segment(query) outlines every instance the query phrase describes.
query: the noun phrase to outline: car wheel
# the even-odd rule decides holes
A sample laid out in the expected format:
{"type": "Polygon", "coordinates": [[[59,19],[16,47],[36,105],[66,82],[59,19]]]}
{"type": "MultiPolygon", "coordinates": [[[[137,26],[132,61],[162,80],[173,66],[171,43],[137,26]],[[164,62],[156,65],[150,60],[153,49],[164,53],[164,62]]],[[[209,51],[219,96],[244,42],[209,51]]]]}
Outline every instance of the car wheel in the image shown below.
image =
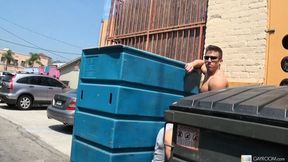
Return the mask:
{"type": "Polygon", "coordinates": [[[27,110],[31,108],[32,104],[32,98],[29,96],[27,95],[23,95],[18,98],[17,105],[18,109],[23,110],[27,110]]]}

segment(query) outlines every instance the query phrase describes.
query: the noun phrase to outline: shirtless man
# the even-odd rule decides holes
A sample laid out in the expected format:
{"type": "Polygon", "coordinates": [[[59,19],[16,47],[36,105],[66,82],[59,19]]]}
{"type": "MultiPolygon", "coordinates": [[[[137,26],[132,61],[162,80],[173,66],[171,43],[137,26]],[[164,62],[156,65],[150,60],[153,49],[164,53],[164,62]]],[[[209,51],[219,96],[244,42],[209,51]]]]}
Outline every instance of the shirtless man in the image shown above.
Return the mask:
{"type": "Polygon", "coordinates": [[[206,52],[204,56],[204,60],[195,60],[185,65],[185,69],[187,72],[191,72],[194,68],[197,69],[201,69],[201,71],[204,75],[205,76],[201,87],[201,92],[207,92],[207,91],[223,89],[228,87],[228,82],[224,75],[224,74],[220,69],[221,63],[223,62],[222,57],[222,52],[221,48],[218,47],[213,45],[209,45],[206,49],[206,52]]]}
{"type": "MultiPolygon", "coordinates": [[[[206,52],[204,56],[204,60],[195,60],[185,65],[185,71],[190,72],[194,69],[200,69],[201,71],[204,75],[204,79],[200,90],[201,92],[205,92],[214,90],[218,90],[223,89],[228,87],[228,82],[224,74],[220,69],[221,63],[223,62],[222,57],[223,54],[221,48],[218,47],[213,45],[209,45],[206,49],[206,52]]],[[[166,144],[165,150],[166,158],[169,159],[171,155],[171,147],[170,147],[172,143],[172,133],[173,127],[170,126],[170,129],[166,130],[164,143],[166,144]]]]}

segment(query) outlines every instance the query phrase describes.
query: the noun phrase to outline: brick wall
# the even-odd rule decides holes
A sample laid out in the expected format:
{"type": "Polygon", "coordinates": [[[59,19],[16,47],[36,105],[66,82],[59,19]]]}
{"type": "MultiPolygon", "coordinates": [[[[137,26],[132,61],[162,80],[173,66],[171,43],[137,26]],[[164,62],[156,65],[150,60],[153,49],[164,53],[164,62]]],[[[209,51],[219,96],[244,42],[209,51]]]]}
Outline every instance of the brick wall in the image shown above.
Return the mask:
{"type": "Polygon", "coordinates": [[[217,45],[222,48],[224,53],[223,57],[224,61],[222,67],[221,67],[230,82],[255,83],[263,83],[264,76],[264,72],[266,40],[266,35],[265,31],[267,23],[267,0],[209,0],[208,5],[208,9],[207,24],[205,46],[212,44],[217,45]]]}

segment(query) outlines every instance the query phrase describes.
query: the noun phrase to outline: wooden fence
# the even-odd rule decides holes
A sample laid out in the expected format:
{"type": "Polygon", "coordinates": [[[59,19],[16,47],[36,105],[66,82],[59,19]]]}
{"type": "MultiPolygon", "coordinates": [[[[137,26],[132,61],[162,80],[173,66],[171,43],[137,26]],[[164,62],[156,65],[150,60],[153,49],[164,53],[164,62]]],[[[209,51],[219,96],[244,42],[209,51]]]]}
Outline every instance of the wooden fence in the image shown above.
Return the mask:
{"type": "Polygon", "coordinates": [[[207,13],[207,4],[208,0],[112,0],[108,24],[106,39],[106,45],[117,44],[123,44],[148,51],[174,59],[186,62],[193,60],[197,58],[201,58],[204,46],[205,29],[207,13]]]}

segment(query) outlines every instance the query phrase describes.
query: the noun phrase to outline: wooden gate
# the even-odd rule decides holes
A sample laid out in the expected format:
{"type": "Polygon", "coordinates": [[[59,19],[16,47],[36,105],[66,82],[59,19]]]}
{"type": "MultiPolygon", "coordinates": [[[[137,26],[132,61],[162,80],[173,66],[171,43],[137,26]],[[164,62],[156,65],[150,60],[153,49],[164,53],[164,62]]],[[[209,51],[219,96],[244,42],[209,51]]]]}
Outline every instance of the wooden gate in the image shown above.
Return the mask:
{"type": "Polygon", "coordinates": [[[208,0],[112,0],[108,24],[106,40],[106,44],[110,45],[113,44],[123,44],[155,53],[174,59],[186,62],[191,61],[197,58],[201,58],[204,46],[205,29],[207,13],[207,4],[208,0]]]}

